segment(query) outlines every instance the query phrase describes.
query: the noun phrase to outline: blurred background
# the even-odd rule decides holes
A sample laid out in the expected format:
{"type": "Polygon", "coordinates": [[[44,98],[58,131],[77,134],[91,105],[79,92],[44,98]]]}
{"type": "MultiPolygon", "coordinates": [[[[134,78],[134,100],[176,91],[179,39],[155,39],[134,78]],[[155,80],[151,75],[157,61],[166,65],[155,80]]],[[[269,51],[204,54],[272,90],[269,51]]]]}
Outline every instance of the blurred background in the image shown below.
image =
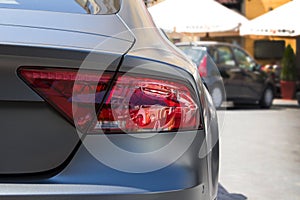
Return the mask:
{"type": "MultiPolygon", "coordinates": [[[[285,47],[290,45],[295,53],[296,69],[293,73],[295,76],[296,87],[295,91],[299,90],[300,70],[300,33],[297,23],[298,16],[300,19],[300,4],[298,0],[217,0],[189,0],[185,1],[181,0],[144,0],[155,22],[166,34],[173,43],[183,42],[210,41],[224,42],[238,45],[244,49],[261,65],[261,69],[272,75],[279,91],[277,92],[276,97],[281,97],[280,86],[280,78],[281,68],[285,47]]],[[[293,98],[296,98],[295,93],[293,98]]]]}
{"type": "MultiPolygon", "coordinates": [[[[235,105],[234,107],[227,106],[218,110],[218,117],[222,119],[219,125],[221,146],[220,154],[221,158],[218,200],[273,199],[300,199],[300,83],[300,25],[297,20],[300,19],[300,0],[170,0],[144,0],[153,19],[157,26],[163,30],[171,42],[185,46],[207,46],[209,41],[223,42],[240,47],[252,57],[247,59],[250,66],[254,57],[256,63],[253,70],[247,70],[257,74],[261,71],[266,72],[273,80],[276,86],[275,100],[269,110],[256,106],[235,105]],[[286,89],[290,89],[290,95],[286,96],[286,89]]],[[[199,61],[199,73],[203,75],[202,66],[203,62],[199,61]]],[[[242,88],[238,92],[242,93],[242,88]]],[[[210,55],[214,61],[213,55],[210,55]]]]}

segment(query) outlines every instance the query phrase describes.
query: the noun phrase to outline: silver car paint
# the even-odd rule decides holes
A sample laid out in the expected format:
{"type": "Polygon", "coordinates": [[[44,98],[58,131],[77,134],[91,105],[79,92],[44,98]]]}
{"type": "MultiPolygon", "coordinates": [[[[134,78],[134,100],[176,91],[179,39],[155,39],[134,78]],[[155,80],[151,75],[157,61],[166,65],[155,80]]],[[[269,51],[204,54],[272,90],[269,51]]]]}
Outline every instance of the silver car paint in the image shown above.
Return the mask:
{"type": "MultiPolygon", "coordinates": [[[[115,35],[114,39],[117,38],[125,41],[124,50],[129,51],[127,55],[147,58],[153,60],[157,60],[177,66],[191,74],[190,78],[194,77],[197,83],[197,86],[200,92],[203,91],[203,86],[198,75],[197,75],[195,66],[173,47],[173,45],[166,41],[160,31],[155,28],[153,23],[149,16],[148,16],[141,10],[146,8],[141,6],[142,1],[132,0],[127,0],[131,3],[126,2],[122,4],[120,12],[116,15],[110,17],[105,19],[110,20],[116,20],[122,27],[122,29],[119,28],[106,26],[115,35]],[[134,43],[135,38],[138,42],[131,48],[134,43]],[[111,19],[116,17],[120,20],[111,19]],[[150,32],[149,29],[153,29],[150,32]]],[[[12,21],[11,24],[6,24],[1,21],[2,23],[3,30],[7,28],[11,30],[7,32],[6,42],[0,39],[0,43],[9,44],[16,44],[21,41],[15,41],[7,35],[13,34],[16,30],[19,36],[25,29],[33,30],[38,28],[43,30],[48,36],[55,32],[56,36],[63,32],[69,35],[86,34],[81,32],[89,30],[93,34],[95,34],[96,25],[100,25],[99,21],[87,27],[78,27],[74,28],[70,27],[67,31],[60,30],[65,28],[62,21],[61,27],[53,27],[49,30],[42,27],[42,23],[28,24],[29,22],[24,23],[23,25],[18,24],[15,28],[12,21]],[[79,29],[80,33],[76,33],[79,29]]],[[[62,44],[57,42],[54,37],[49,41],[42,38],[29,37],[42,34],[41,30],[34,32],[28,31],[26,35],[23,39],[26,41],[25,45],[30,45],[65,48],[77,49],[93,49],[92,41],[90,44],[86,36],[86,41],[91,45],[85,45],[85,42],[78,42],[74,47],[72,40],[60,41],[62,44]]],[[[99,26],[99,37],[105,37],[106,35],[110,35],[105,28],[99,26]]],[[[206,134],[212,134],[217,135],[218,133],[214,132],[210,132],[210,130],[216,130],[210,128],[206,134]]],[[[211,114],[207,107],[204,106],[204,113],[211,114]]],[[[207,100],[201,97],[201,102],[204,105],[207,100]]],[[[212,194],[210,198],[215,197],[216,194],[212,194]]],[[[209,163],[204,163],[205,165],[210,166],[209,163]]],[[[47,188],[51,191],[51,185],[47,188]]],[[[52,20],[51,16],[48,20],[52,20]]],[[[55,19],[59,20],[62,18],[57,18],[55,19]]],[[[76,36],[72,39],[76,40],[76,36]]],[[[204,195],[199,194],[199,197],[204,195]]],[[[214,125],[214,123],[207,122],[214,125]]],[[[75,167],[76,170],[76,165],[71,167],[75,167]]],[[[89,18],[83,17],[85,19],[89,18]]],[[[98,39],[93,40],[97,41],[98,39]]]]}

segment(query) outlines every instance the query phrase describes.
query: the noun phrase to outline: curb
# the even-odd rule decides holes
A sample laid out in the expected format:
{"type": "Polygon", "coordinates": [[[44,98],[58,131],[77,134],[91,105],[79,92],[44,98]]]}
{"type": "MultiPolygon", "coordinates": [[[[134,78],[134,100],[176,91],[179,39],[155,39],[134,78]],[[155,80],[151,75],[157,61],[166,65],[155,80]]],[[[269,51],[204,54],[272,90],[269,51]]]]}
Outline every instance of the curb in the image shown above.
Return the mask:
{"type": "Polygon", "coordinates": [[[273,106],[277,106],[275,105],[282,106],[288,106],[295,107],[299,107],[297,100],[281,99],[274,99],[273,102],[273,106]]]}

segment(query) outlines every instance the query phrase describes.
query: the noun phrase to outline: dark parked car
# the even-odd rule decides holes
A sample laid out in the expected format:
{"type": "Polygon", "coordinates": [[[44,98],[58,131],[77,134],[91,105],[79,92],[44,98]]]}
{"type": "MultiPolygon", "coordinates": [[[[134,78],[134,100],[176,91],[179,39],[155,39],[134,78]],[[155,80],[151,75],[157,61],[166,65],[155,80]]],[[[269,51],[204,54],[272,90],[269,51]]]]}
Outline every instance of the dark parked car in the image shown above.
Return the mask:
{"type": "Polygon", "coordinates": [[[299,107],[300,105],[300,81],[297,81],[296,84],[296,94],[295,95],[298,102],[299,107]]]}
{"type": "Polygon", "coordinates": [[[41,200],[46,199],[69,199],[130,200],[134,199],[187,200],[216,200],[218,184],[219,156],[218,129],[216,113],[209,94],[202,82],[195,65],[172,44],[167,40],[160,30],[156,28],[142,0],[42,0],[6,0],[0,2],[0,110],[1,137],[0,142],[0,200],[23,199],[41,200]]]}
{"type": "Polygon", "coordinates": [[[207,86],[217,107],[219,107],[223,100],[232,101],[236,104],[258,104],[263,108],[269,108],[272,104],[274,96],[275,87],[271,77],[265,72],[260,69],[260,67],[251,56],[238,46],[226,43],[216,42],[203,42],[187,43],[180,43],[176,44],[179,48],[189,56],[197,64],[200,74],[207,86]],[[225,93],[224,94],[221,82],[218,78],[217,71],[219,71],[223,80],[225,89],[225,93]],[[211,60],[212,60],[217,64],[217,69],[211,60]],[[209,62],[205,61],[209,60],[209,62]]]}

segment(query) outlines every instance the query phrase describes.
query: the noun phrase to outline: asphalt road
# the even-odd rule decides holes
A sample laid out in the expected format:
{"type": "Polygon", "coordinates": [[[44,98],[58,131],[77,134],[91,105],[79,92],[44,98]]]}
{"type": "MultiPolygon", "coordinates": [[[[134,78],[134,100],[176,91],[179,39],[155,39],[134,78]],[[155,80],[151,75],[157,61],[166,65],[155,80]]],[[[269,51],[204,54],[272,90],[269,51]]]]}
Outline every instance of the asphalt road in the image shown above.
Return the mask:
{"type": "Polygon", "coordinates": [[[286,101],[276,100],[273,107],[269,110],[260,110],[259,108],[249,107],[237,108],[219,111],[218,113],[221,117],[220,130],[221,152],[220,183],[218,200],[242,200],[246,199],[255,200],[269,200],[273,199],[288,200],[300,200],[300,108],[295,101],[286,101]]]}

